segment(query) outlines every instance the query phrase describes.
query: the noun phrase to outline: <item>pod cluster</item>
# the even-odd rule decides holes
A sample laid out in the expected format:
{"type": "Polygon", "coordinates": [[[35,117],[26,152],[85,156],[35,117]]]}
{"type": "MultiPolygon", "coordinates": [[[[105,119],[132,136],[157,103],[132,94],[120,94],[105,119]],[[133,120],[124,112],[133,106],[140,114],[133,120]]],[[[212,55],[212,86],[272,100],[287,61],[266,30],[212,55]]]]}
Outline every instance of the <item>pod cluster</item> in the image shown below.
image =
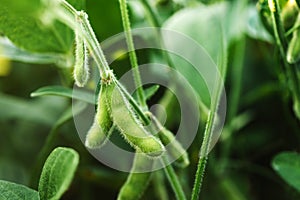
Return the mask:
{"type": "Polygon", "coordinates": [[[97,100],[98,104],[93,124],[89,130],[86,138],[85,145],[89,148],[93,149],[96,148],[100,148],[108,139],[112,131],[113,124],[114,124],[126,141],[135,149],[151,157],[158,157],[166,150],[160,140],[147,131],[142,124],[133,111],[128,101],[120,88],[111,78],[101,81],[101,88],[97,100]]]}
{"type": "Polygon", "coordinates": [[[113,79],[113,75],[111,75],[109,79],[101,80],[101,86],[97,100],[97,108],[93,123],[88,132],[86,138],[85,145],[89,148],[93,149],[102,147],[109,138],[114,128],[117,128],[122,136],[135,150],[145,154],[149,157],[153,158],[161,156],[166,151],[165,146],[167,149],[166,155],[172,160],[176,160],[177,165],[185,168],[189,163],[188,155],[185,150],[170,131],[163,127],[153,115],[148,113],[148,116],[151,120],[152,127],[155,127],[155,135],[151,134],[145,127],[139,119],[124,94],[121,87],[113,79]]]}

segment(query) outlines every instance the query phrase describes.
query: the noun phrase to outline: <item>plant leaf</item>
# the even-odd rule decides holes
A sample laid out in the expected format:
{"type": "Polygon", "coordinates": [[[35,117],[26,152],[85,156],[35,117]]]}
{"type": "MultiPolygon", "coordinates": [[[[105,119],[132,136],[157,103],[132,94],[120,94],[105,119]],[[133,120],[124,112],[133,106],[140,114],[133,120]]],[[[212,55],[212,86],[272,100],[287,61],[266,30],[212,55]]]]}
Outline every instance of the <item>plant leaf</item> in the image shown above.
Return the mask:
{"type": "MultiPolygon", "coordinates": [[[[0,8],[0,31],[6,36],[17,46],[23,49],[34,52],[47,53],[65,53],[69,52],[72,48],[74,38],[73,31],[65,25],[57,21],[47,27],[42,24],[40,20],[40,13],[42,9],[46,9],[43,4],[41,0],[36,0],[16,1],[18,2],[13,1],[11,2],[7,0],[0,0],[1,7],[0,8]]],[[[67,0],[72,4],[78,9],[82,9],[83,5],[83,1],[67,0]]]]}
{"type": "Polygon", "coordinates": [[[72,90],[72,89],[61,86],[48,86],[40,88],[39,89],[31,93],[31,97],[35,97],[49,95],[59,96],[71,98],[83,101],[91,104],[95,104],[94,95],[91,93],[81,90],[72,90]]]}
{"type": "Polygon", "coordinates": [[[29,63],[38,64],[56,64],[60,66],[66,66],[70,65],[68,63],[70,59],[65,54],[41,53],[34,53],[23,50],[17,47],[10,41],[6,38],[0,37],[0,57],[8,58],[12,60],[29,63]]]}
{"type": "Polygon", "coordinates": [[[276,155],[274,159],[272,161],[272,166],[275,171],[279,174],[281,178],[287,182],[287,183],[298,191],[300,192],[300,154],[299,154],[295,152],[281,152],[280,154],[276,155]]]}
{"type": "Polygon", "coordinates": [[[0,108],[1,112],[0,116],[0,120],[13,119],[18,119],[32,121],[36,123],[40,123],[48,125],[52,125],[56,121],[57,117],[57,112],[65,106],[65,102],[58,99],[53,98],[43,99],[39,99],[32,101],[28,101],[28,99],[14,97],[14,96],[4,94],[0,93],[0,108]],[[45,115],[40,113],[48,113],[45,115]]]}
{"type": "Polygon", "coordinates": [[[258,11],[255,6],[249,6],[247,10],[248,11],[247,16],[248,20],[247,18],[247,35],[255,39],[261,40],[269,43],[273,43],[273,39],[272,37],[262,24],[258,11]]]}
{"type": "MultiPolygon", "coordinates": [[[[145,99],[148,100],[157,92],[160,86],[158,85],[154,85],[148,88],[144,89],[145,99]]],[[[136,90],[133,94],[133,98],[137,100],[137,95],[136,90]]]]}
{"type": "Polygon", "coordinates": [[[43,168],[39,183],[38,190],[40,194],[41,200],[56,200],[60,199],[63,194],[69,187],[79,162],[79,156],[77,152],[72,149],[68,148],[58,147],[49,155],[43,168]]]}
{"type": "Polygon", "coordinates": [[[0,180],[0,199],[3,200],[11,200],[9,199],[18,200],[39,200],[40,198],[38,192],[29,188],[25,186],[6,181],[0,180]]]}
{"type": "Polygon", "coordinates": [[[177,38],[171,34],[163,34],[163,39],[168,50],[180,50],[180,56],[172,54],[169,54],[174,66],[189,82],[203,102],[208,107],[210,107],[210,95],[207,87],[214,84],[212,81],[211,84],[205,84],[214,79],[216,71],[212,70],[220,57],[220,49],[225,39],[225,49],[227,49],[229,44],[231,43],[242,35],[245,29],[244,22],[246,18],[246,13],[244,7],[244,1],[236,1],[236,3],[223,2],[214,4],[207,6],[201,5],[184,9],[178,12],[165,22],[163,28],[181,33],[192,40],[177,38]],[[205,71],[205,75],[197,72],[201,72],[205,71]],[[211,59],[206,55],[208,54],[211,59]]]}

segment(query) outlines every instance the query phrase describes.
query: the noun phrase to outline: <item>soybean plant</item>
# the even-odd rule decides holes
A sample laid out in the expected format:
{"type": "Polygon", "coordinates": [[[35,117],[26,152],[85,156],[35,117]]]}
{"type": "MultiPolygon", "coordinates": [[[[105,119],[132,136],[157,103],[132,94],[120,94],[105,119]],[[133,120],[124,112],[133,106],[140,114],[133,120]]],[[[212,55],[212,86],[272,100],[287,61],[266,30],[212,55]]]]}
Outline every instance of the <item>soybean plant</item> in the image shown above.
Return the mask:
{"type": "MultiPolygon", "coordinates": [[[[102,146],[108,138],[113,129],[116,127],[127,142],[137,151],[150,157],[143,159],[152,164],[153,160],[146,160],[150,158],[159,158],[163,164],[167,162],[166,158],[162,158],[165,148],[162,141],[166,144],[175,139],[172,135],[163,128],[161,132],[165,132],[164,136],[154,136],[144,128],[144,125],[148,125],[150,121],[145,113],[148,112],[143,90],[140,86],[141,82],[138,69],[137,58],[134,49],[129,20],[126,1],[120,0],[120,5],[124,29],[126,33],[126,37],[131,63],[134,70],[134,77],[138,91],[139,103],[135,102],[122,85],[118,81],[108,65],[102,49],[97,40],[88,20],[87,14],[83,11],[76,11],[67,1],[62,0],[52,2],[47,12],[54,13],[58,20],[64,23],[68,26],[73,29],[76,35],[76,49],[76,54],[74,74],[76,84],[80,87],[85,86],[88,73],[85,44],[96,62],[100,73],[101,87],[98,97],[98,105],[93,124],[88,132],[85,143],[88,148],[98,148],[102,146]]],[[[171,165],[167,165],[165,170],[176,195],[180,199],[185,199],[185,196],[174,171],[171,165]]],[[[189,162],[185,152],[178,143],[174,143],[176,151],[172,150],[171,154],[178,153],[183,155],[182,166],[186,166],[189,162]]],[[[134,175],[130,175],[124,187],[127,188],[130,183],[135,180],[134,175]]],[[[143,165],[142,163],[136,162],[132,170],[143,165]]],[[[147,180],[142,184],[146,185],[150,176],[147,175],[147,180]]],[[[120,192],[120,199],[124,195],[124,192],[120,192]]],[[[126,194],[127,189],[122,189],[126,194]]],[[[135,192],[140,193],[143,191],[136,191],[135,192]]],[[[136,160],[140,160],[137,156],[136,160]]]]}

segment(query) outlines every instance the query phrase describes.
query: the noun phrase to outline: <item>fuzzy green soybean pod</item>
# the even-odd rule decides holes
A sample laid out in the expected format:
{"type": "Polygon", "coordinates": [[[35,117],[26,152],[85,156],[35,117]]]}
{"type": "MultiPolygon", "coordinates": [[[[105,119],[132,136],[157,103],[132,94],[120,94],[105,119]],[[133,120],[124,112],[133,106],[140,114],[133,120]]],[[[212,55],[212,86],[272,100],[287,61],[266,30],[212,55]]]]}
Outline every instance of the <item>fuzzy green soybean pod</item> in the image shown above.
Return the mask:
{"type": "Polygon", "coordinates": [[[289,42],[287,54],[287,58],[286,58],[288,62],[292,64],[298,62],[300,59],[300,14],[299,12],[297,19],[296,23],[295,23],[294,27],[297,28],[297,29],[293,31],[293,35],[291,41],[289,42]]]}
{"type": "Polygon", "coordinates": [[[154,162],[144,154],[140,153],[137,150],[133,164],[133,166],[129,175],[126,181],[122,187],[118,195],[118,200],[137,200],[141,198],[147,187],[151,178],[151,172],[142,172],[144,170],[142,169],[147,169],[147,170],[152,168],[154,162]],[[143,173],[139,173],[137,172],[141,172],[143,173]]]}
{"type": "Polygon", "coordinates": [[[92,149],[99,148],[105,144],[111,134],[110,128],[111,130],[113,123],[111,116],[111,112],[110,105],[107,104],[110,103],[111,96],[114,89],[115,85],[112,81],[112,83],[108,83],[102,80],[100,92],[98,96],[98,104],[93,124],[89,130],[87,135],[86,138],[85,144],[87,147],[92,149]]]}
{"type": "Polygon", "coordinates": [[[75,50],[75,59],[74,70],[73,74],[75,81],[76,85],[80,87],[84,87],[86,84],[89,78],[88,55],[87,47],[84,40],[83,39],[80,34],[75,31],[75,45],[76,43],[75,50]]]}
{"type": "Polygon", "coordinates": [[[144,128],[142,124],[138,119],[132,109],[128,101],[121,90],[120,86],[116,86],[112,94],[111,101],[111,110],[112,118],[114,123],[118,128],[126,140],[134,149],[139,150],[149,156],[153,157],[157,157],[161,155],[165,150],[165,149],[161,142],[157,138],[152,135],[144,128]]]}
{"type": "Polygon", "coordinates": [[[188,155],[186,151],[182,146],[176,139],[173,133],[162,126],[155,116],[150,113],[148,113],[154,125],[157,130],[157,135],[163,144],[166,148],[167,153],[170,158],[170,160],[176,160],[175,163],[177,166],[183,168],[188,166],[190,162],[189,161],[188,155]]]}

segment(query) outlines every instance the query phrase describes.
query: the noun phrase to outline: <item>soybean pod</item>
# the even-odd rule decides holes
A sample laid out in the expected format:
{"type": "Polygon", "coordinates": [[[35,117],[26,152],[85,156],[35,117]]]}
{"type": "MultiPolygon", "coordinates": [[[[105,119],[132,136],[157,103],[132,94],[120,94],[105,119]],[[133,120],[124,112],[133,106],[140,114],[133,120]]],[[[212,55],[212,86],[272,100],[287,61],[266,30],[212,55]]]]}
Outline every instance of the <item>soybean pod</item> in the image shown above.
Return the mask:
{"type": "Polygon", "coordinates": [[[145,191],[149,183],[151,176],[151,172],[142,172],[144,168],[145,169],[151,169],[153,166],[154,161],[149,158],[145,155],[138,151],[137,151],[135,155],[135,157],[131,171],[126,181],[122,187],[120,191],[117,199],[120,200],[139,200],[145,191]],[[141,172],[143,173],[138,173],[141,172]]]}
{"type": "Polygon", "coordinates": [[[80,87],[84,87],[86,84],[89,78],[88,55],[87,47],[85,42],[79,33],[78,34],[76,30],[75,33],[75,58],[74,71],[73,73],[76,85],[80,87]]]}
{"type": "Polygon", "coordinates": [[[139,150],[144,153],[152,157],[157,157],[161,155],[165,150],[165,149],[161,142],[157,138],[152,135],[145,129],[132,110],[128,101],[125,97],[119,86],[116,86],[113,92],[110,105],[112,110],[111,109],[112,118],[115,124],[118,128],[126,140],[134,149],[139,150]]]}
{"type": "Polygon", "coordinates": [[[93,149],[95,148],[99,148],[105,144],[111,134],[110,128],[111,130],[113,123],[113,122],[111,118],[111,112],[109,103],[111,98],[112,91],[115,87],[114,83],[107,83],[103,81],[102,80],[100,92],[98,96],[98,104],[93,124],[89,130],[86,139],[85,145],[89,148],[93,149]]]}

